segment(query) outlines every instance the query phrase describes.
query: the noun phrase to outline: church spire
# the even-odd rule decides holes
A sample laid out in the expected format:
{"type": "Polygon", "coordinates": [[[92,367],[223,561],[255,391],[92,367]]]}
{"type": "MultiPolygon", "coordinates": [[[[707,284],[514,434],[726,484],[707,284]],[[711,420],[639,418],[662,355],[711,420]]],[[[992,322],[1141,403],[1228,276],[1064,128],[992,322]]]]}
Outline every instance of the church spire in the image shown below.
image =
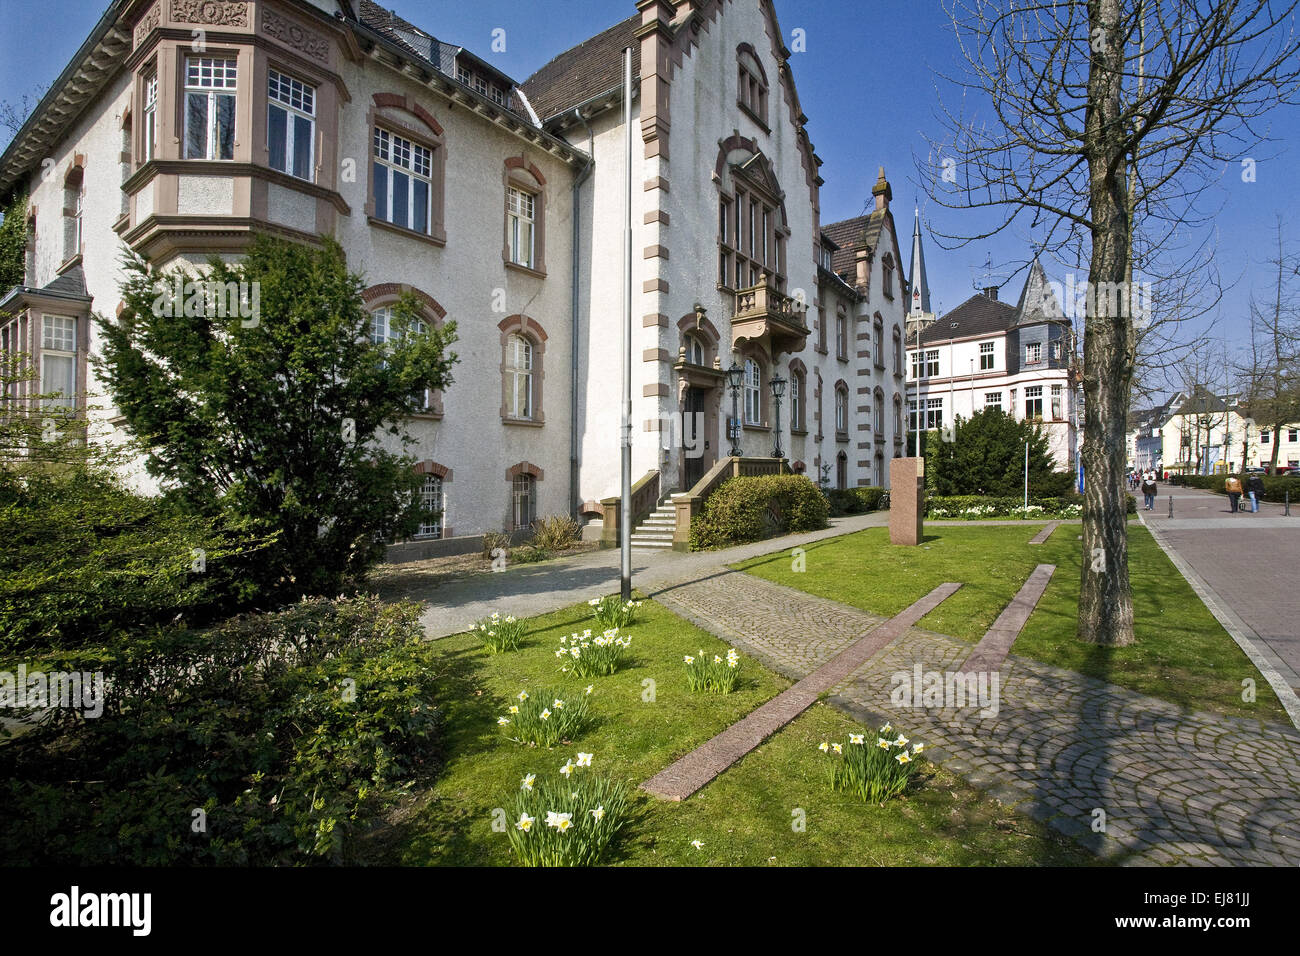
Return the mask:
{"type": "Polygon", "coordinates": [[[930,295],[922,246],[921,231],[919,216],[919,207],[915,212],[915,217],[910,277],[911,298],[909,314],[930,313],[930,295]]]}

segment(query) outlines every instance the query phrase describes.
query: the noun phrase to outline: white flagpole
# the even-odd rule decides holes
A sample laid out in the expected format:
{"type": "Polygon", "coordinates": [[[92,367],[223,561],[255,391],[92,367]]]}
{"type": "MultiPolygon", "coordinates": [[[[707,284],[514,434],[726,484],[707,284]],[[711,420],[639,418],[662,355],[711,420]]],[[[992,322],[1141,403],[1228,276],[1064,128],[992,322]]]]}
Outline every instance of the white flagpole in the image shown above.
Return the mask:
{"type": "Polygon", "coordinates": [[[625,220],[622,355],[623,365],[621,475],[620,541],[621,553],[621,596],[624,601],[631,600],[631,466],[632,406],[631,377],[632,304],[632,151],[633,145],[631,100],[632,88],[632,49],[628,46],[624,51],[624,78],[623,83],[625,142],[625,220]]]}

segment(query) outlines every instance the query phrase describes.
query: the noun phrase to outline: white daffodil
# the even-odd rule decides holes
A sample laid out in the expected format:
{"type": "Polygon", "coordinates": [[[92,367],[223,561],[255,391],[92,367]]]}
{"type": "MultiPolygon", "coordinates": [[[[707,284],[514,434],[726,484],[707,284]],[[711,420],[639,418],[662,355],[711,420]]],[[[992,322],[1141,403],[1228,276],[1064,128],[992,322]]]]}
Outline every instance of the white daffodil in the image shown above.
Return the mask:
{"type": "Polygon", "coordinates": [[[909,741],[909,739],[904,736],[900,734],[897,739],[893,741],[893,746],[902,747],[906,746],[909,741]]]}
{"type": "Polygon", "coordinates": [[[526,701],[529,696],[526,691],[521,691],[519,695],[517,695],[517,699],[521,701],[526,701]]]}
{"type": "Polygon", "coordinates": [[[905,751],[894,758],[901,764],[905,764],[911,762],[911,758],[909,754],[905,751]]]}
{"type": "Polygon", "coordinates": [[[892,725],[888,722],[879,729],[881,734],[887,733],[892,730],[892,725]]]}
{"type": "Polygon", "coordinates": [[[593,691],[595,685],[588,685],[585,689],[585,694],[590,695],[593,691]]]}
{"type": "Polygon", "coordinates": [[[523,779],[521,785],[521,789],[532,791],[536,777],[534,773],[528,773],[523,779]]]}
{"type": "Polygon", "coordinates": [[[843,748],[842,744],[837,742],[832,744],[832,748],[836,754],[842,754],[843,748]]]}
{"type": "Polygon", "coordinates": [[[863,745],[865,738],[864,734],[851,734],[849,736],[849,743],[857,745],[863,745]]]}
{"type": "Polygon", "coordinates": [[[539,716],[542,721],[547,720],[551,714],[551,711],[548,709],[543,709],[539,716]]]}
{"type": "Polygon", "coordinates": [[[818,749],[823,752],[828,752],[829,748],[829,744],[827,742],[823,742],[819,744],[818,749]]]}
{"type": "Polygon", "coordinates": [[[502,725],[506,725],[510,723],[509,717],[502,716],[498,718],[497,724],[502,725]]]}
{"type": "Polygon", "coordinates": [[[512,705],[509,709],[509,714],[519,714],[519,707],[516,705],[512,705]]]}
{"type": "Polygon", "coordinates": [[[572,813],[562,813],[557,815],[558,818],[555,827],[559,832],[564,833],[568,831],[572,826],[572,813]]]}
{"type": "Polygon", "coordinates": [[[524,832],[529,832],[533,823],[535,822],[535,818],[531,817],[525,812],[520,815],[519,821],[515,824],[517,829],[524,832]]]}
{"type": "Polygon", "coordinates": [[[574,767],[573,763],[570,759],[560,770],[561,774],[567,778],[572,774],[574,767]]]}
{"type": "Polygon", "coordinates": [[[554,811],[548,811],[545,822],[547,827],[555,827],[558,823],[560,814],[554,811]]]}
{"type": "Polygon", "coordinates": [[[913,753],[918,754],[922,752],[924,748],[924,744],[920,743],[916,743],[913,748],[913,753]]]}
{"type": "Polygon", "coordinates": [[[593,754],[579,752],[577,756],[577,761],[576,766],[581,767],[588,767],[592,765],[593,754]]]}
{"type": "Polygon", "coordinates": [[[715,654],[713,657],[713,663],[722,663],[722,658],[715,654]]]}
{"type": "Polygon", "coordinates": [[[605,814],[604,806],[602,805],[590,811],[596,822],[600,822],[605,814]]]}
{"type": "Polygon", "coordinates": [[[563,709],[564,705],[564,701],[558,698],[553,700],[553,706],[557,709],[563,709]]]}
{"type": "Polygon", "coordinates": [[[684,657],[684,663],[689,664],[694,663],[695,659],[694,657],[688,655],[684,657]]]}
{"type": "Polygon", "coordinates": [[[698,850],[702,848],[704,844],[699,839],[691,841],[690,845],[698,850]]]}
{"type": "Polygon", "coordinates": [[[890,741],[880,736],[877,741],[877,746],[882,749],[888,749],[890,745],[890,741]]]}

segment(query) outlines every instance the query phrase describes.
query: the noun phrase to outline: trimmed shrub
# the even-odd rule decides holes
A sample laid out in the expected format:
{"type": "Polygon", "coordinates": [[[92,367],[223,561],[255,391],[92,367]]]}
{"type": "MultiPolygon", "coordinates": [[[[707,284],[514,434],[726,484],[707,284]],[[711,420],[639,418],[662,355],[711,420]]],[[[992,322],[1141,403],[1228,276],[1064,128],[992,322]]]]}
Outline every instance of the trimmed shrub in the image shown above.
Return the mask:
{"type": "Polygon", "coordinates": [[[824,492],[827,498],[831,516],[850,515],[875,511],[885,506],[887,489],[873,486],[863,486],[846,489],[829,489],[824,492]]]}
{"type": "Polygon", "coordinates": [[[276,614],[244,615],[208,631],[166,631],[105,647],[80,649],[28,663],[29,670],[104,671],[108,684],[104,713],[92,720],[65,709],[0,748],[0,858],[38,865],[87,865],[109,860],[126,865],[280,865],[346,861],[353,837],[362,835],[415,782],[428,779],[439,766],[442,712],[433,702],[437,655],[423,639],[418,604],[383,604],[375,598],[306,601],[276,614]],[[195,832],[196,809],[204,810],[206,830],[195,832]]]}
{"type": "Polygon", "coordinates": [[[829,508],[827,500],[812,481],[802,475],[767,475],[729,478],[705,501],[700,513],[691,522],[691,550],[705,550],[764,539],[779,534],[818,530],[828,526],[829,508]]]}
{"type": "Polygon", "coordinates": [[[569,515],[554,515],[539,519],[533,523],[533,545],[548,551],[562,551],[571,547],[581,534],[581,526],[569,515]]]}

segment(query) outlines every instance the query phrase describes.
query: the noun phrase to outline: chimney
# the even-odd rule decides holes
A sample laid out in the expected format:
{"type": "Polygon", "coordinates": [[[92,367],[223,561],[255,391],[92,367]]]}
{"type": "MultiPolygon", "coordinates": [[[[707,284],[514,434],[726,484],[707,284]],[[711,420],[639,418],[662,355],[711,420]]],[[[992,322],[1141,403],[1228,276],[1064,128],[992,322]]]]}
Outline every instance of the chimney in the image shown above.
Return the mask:
{"type": "Polygon", "coordinates": [[[855,283],[858,288],[864,290],[869,287],[870,279],[871,250],[868,246],[864,245],[855,249],[855,283]]]}
{"type": "Polygon", "coordinates": [[[988,286],[983,289],[983,294],[989,298],[996,300],[998,299],[1000,287],[995,285],[993,286],[988,286]]]}

